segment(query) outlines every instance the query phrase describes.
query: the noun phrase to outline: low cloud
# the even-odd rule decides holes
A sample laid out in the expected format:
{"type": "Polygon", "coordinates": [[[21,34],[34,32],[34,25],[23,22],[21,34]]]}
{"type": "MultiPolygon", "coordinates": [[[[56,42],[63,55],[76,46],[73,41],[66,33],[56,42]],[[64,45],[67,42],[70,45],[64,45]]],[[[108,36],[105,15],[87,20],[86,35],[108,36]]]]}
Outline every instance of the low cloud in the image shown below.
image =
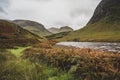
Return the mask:
{"type": "MultiPolygon", "coordinates": [[[[89,19],[92,17],[94,10],[98,4],[101,0],[10,0],[10,2],[7,0],[0,0],[1,1],[0,5],[3,4],[0,7],[0,11],[3,12],[9,13],[5,15],[7,19],[28,19],[33,20],[39,22],[43,24],[48,28],[53,27],[59,27],[68,25],[69,26],[75,29],[78,29],[86,25],[89,19]],[[7,7],[8,5],[10,6],[6,9],[4,4],[6,4],[7,7]]],[[[1,17],[1,13],[0,15],[1,17]]]]}

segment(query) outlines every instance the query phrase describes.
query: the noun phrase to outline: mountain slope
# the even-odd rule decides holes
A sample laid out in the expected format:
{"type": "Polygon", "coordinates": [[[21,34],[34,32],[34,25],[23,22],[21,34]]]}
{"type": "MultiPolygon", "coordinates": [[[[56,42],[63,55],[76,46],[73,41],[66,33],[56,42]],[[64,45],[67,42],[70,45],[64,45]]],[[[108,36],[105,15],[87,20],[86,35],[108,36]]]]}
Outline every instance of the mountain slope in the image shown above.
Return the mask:
{"type": "Polygon", "coordinates": [[[58,33],[59,33],[60,29],[59,31],[59,28],[51,27],[53,28],[49,28],[48,31],[52,32],[53,34],[58,33]]]}
{"type": "Polygon", "coordinates": [[[91,19],[88,24],[90,24],[100,21],[101,19],[105,19],[109,21],[108,22],[112,21],[116,21],[120,20],[120,0],[102,0],[98,6],[97,7],[92,18],[91,19]]]}
{"type": "Polygon", "coordinates": [[[45,30],[45,27],[41,24],[34,21],[26,20],[14,20],[14,24],[15,23],[25,29],[39,36],[43,36],[51,34],[46,28],[45,30]]]}
{"type": "Polygon", "coordinates": [[[38,39],[39,37],[28,31],[23,29],[17,25],[10,21],[4,20],[0,20],[0,48],[6,46],[4,47],[9,46],[15,45],[16,46],[20,45],[24,45],[38,42],[38,39]]]}
{"type": "Polygon", "coordinates": [[[48,29],[50,32],[55,34],[55,33],[68,32],[72,32],[73,30],[73,29],[67,26],[63,26],[65,27],[57,28],[53,28],[55,27],[48,29]]]}
{"type": "Polygon", "coordinates": [[[80,41],[115,41],[120,42],[120,0],[102,0],[98,6],[97,7],[95,11],[93,16],[85,27],[81,29],[71,33],[70,34],[66,36],[62,39],[61,40],[80,41]]]}
{"type": "Polygon", "coordinates": [[[53,39],[51,40],[55,39],[53,40],[60,38],[62,38],[70,33],[71,32],[60,32],[62,33],[58,33],[47,36],[44,36],[49,40],[50,40],[53,39]]]}

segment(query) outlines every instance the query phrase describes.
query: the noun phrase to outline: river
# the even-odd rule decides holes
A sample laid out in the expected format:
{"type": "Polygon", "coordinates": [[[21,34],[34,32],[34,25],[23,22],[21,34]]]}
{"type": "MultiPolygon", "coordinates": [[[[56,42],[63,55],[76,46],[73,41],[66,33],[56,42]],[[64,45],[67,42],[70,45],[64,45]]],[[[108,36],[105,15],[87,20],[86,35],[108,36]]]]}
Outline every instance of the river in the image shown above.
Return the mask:
{"type": "Polygon", "coordinates": [[[64,46],[69,46],[70,48],[70,46],[74,47],[83,48],[98,49],[103,51],[107,51],[116,53],[120,53],[120,43],[116,43],[104,42],[60,42],[55,45],[64,46]]]}

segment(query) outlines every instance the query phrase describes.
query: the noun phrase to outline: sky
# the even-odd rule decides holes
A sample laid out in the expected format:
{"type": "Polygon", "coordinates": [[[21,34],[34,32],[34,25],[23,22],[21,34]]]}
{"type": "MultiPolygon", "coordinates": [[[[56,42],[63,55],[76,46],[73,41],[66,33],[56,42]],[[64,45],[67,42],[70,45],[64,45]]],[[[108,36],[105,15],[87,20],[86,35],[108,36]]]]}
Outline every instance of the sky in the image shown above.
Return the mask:
{"type": "Polygon", "coordinates": [[[0,19],[7,19],[12,20],[21,19],[25,19],[29,20],[36,21],[44,25],[46,28],[57,27],[69,26],[76,30],[77,29],[79,29],[85,26],[92,16],[94,12],[95,9],[101,0],[0,0],[0,19]]]}

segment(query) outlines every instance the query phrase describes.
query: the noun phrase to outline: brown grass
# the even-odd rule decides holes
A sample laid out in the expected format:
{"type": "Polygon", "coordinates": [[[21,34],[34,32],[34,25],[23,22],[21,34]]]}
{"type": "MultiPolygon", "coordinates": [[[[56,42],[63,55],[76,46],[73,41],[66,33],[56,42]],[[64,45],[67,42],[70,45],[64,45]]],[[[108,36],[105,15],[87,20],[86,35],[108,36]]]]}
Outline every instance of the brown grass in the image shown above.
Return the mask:
{"type": "Polygon", "coordinates": [[[101,51],[97,50],[93,50],[86,48],[88,49],[82,48],[84,49],[69,47],[59,47],[55,46],[49,49],[41,48],[31,48],[24,51],[24,55],[21,57],[25,58],[29,58],[32,61],[39,61],[43,63],[47,63],[49,65],[53,67],[57,67],[58,69],[70,72],[76,76],[78,80],[119,80],[120,78],[120,54],[117,54],[106,52],[101,51]]]}

